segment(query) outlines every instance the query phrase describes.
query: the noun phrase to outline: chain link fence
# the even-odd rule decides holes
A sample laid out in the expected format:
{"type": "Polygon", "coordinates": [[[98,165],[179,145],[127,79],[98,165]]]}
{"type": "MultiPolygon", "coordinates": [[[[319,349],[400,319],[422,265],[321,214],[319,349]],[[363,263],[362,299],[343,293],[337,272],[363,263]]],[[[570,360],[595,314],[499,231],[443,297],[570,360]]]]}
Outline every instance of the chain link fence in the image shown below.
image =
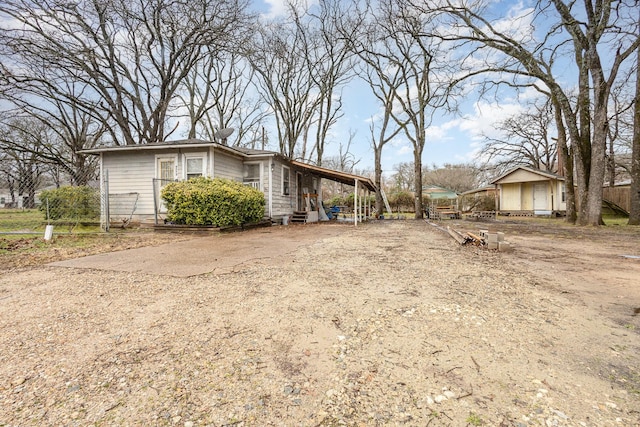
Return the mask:
{"type": "Polygon", "coordinates": [[[114,193],[109,192],[109,182],[108,171],[105,171],[101,179],[95,178],[85,180],[85,185],[75,185],[62,183],[52,184],[45,181],[28,187],[0,186],[0,234],[43,234],[49,225],[54,226],[57,232],[74,233],[86,233],[107,232],[113,227],[124,228],[131,224],[137,209],[140,196],[138,192],[114,193]]]}
{"type": "Polygon", "coordinates": [[[98,178],[94,174],[78,178],[84,185],[76,185],[59,176],[54,177],[43,174],[34,179],[34,174],[22,174],[30,177],[30,179],[10,179],[6,177],[0,177],[0,234],[40,234],[44,232],[48,224],[54,226],[58,232],[76,233],[89,232],[98,232],[106,230],[102,213],[105,201],[103,186],[98,178]]]}

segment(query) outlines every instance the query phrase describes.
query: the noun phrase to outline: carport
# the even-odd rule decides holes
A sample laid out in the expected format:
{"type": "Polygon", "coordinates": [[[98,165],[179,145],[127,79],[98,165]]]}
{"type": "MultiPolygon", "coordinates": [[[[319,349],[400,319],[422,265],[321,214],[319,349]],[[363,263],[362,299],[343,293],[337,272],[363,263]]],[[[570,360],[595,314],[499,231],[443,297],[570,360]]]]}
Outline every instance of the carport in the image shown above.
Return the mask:
{"type": "Polygon", "coordinates": [[[354,204],[353,208],[354,214],[354,225],[357,226],[358,222],[363,220],[365,212],[371,212],[371,204],[369,195],[376,192],[376,187],[372,180],[368,178],[344,172],[337,171],[296,161],[291,161],[292,165],[309,172],[321,178],[337,182],[354,187],[354,204]]]}

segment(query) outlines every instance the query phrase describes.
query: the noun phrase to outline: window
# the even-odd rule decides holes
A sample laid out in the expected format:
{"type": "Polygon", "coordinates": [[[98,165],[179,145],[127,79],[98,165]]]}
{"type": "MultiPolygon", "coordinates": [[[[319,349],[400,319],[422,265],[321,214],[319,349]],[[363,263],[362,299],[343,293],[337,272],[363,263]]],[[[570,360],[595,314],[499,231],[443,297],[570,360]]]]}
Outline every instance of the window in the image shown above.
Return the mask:
{"type": "Polygon", "coordinates": [[[260,163],[245,163],[243,167],[243,182],[245,185],[249,185],[257,189],[260,189],[260,175],[261,177],[260,168],[260,163]]]}
{"type": "Polygon", "coordinates": [[[561,186],[562,197],[562,201],[563,203],[566,202],[566,188],[564,183],[562,183],[561,186]]]}
{"type": "Polygon", "coordinates": [[[289,195],[290,193],[290,168],[283,166],[282,169],[282,194],[285,195],[289,195]]]}
{"type": "Polygon", "coordinates": [[[203,167],[204,165],[204,159],[201,157],[194,157],[192,158],[186,158],[186,180],[191,179],[196,177],[200,177],[204,175],[203,167]]]}
{"type": "Polygon", "coordinates": [[[176,162],[176,158],[157,158],[157,164],[156,177],[161,181],[160,185],[162,186],[176,179],[176,167],[175,169],[176,162]]]}

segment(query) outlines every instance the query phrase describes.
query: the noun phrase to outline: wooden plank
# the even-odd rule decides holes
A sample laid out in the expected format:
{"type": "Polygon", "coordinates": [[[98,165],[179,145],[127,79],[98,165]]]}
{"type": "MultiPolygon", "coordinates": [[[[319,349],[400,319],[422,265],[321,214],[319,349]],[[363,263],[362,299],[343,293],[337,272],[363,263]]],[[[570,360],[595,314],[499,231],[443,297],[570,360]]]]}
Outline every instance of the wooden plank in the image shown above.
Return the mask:
{"type": "Polygon", "coordinates": [[[454,230],[449,227],[447,227],[447,231],[459,244],[464,245],[466,242],[467,241],[464,236],[461,235],[461,234],[454,230]]]}

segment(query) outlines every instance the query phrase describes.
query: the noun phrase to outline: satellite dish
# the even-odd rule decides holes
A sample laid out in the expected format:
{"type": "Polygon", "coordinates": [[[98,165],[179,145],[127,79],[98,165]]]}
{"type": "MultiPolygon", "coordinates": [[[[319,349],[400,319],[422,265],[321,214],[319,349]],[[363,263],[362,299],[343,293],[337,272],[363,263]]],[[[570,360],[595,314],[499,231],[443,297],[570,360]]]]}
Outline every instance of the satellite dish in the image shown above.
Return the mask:
{"type": "Polygon", "coordinates": [[[224,128],[216,131],[214,134],[215,139],[224,141],[225,140],[234,132],[234,128],[230,127],[228,128],[224,128]]]}

